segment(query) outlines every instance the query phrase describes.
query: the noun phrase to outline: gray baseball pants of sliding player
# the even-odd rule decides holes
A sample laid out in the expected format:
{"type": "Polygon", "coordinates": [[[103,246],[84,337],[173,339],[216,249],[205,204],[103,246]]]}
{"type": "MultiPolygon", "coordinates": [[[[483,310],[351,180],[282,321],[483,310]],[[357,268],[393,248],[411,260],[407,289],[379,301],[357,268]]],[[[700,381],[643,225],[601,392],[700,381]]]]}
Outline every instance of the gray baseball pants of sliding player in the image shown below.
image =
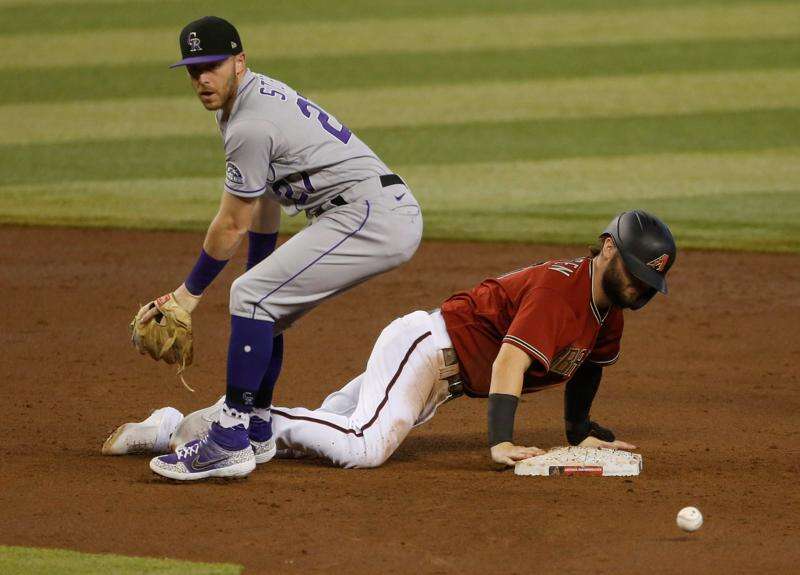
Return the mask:
{"type": "Polygon", "coordinates": [[[272,254],[233,282],[230,294],[230,314],[274,322],[276,335],[288,328],[295,321],[323,301],[374,276],[390,270],[409,260],[417,249],[421,240],[423,224],[419,205],[409,189],[403,184],[383,186],[377,177],[359,183],[341,194],[347,204],[332,207],[310,221],[309,225],[275,250],[272,254]]]}

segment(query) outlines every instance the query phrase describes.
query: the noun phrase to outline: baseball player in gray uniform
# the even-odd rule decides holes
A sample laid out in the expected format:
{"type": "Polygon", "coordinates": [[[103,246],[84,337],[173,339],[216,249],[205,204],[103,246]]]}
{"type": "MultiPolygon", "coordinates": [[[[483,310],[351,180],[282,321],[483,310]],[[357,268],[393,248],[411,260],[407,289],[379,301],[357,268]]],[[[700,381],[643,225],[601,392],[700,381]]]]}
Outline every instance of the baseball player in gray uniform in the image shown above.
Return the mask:
{"type": "MultiPolygon", "coordinates": [[[[326,111],[285,84],[248,70],[240,36],[232,24],[214,16],[188,23],[179,36],[183,59],[172,66],[186,66],[194,89],[206,109],[215,111],[226,154],[226,174],[220,208],[208,229],[200,256],[185,282],[167,296],[192,313],[204,292],[235,252],[245,235],[249,236],[248,271],[233,282],[230,292],[231,331],[228,354],[226,395],[218,423],[214,423],[206,439],[190,442],[173,453],[152,459],[150,466],[155,473],[177,480],[247,476],[257,464],[269,461],[275,453],[270,416],[273,390],[282,365],[282,332],[320,302],[411,259],[422,237],[422,220],[418,202],[400,177],[392,173],[368,146],[326,111]],[[281,208],[290,215],[305,213],[310,224],[275,250],[281,208]]],[[[158,313],[154,308],[142,320],[150,321],[158,313]]]]}

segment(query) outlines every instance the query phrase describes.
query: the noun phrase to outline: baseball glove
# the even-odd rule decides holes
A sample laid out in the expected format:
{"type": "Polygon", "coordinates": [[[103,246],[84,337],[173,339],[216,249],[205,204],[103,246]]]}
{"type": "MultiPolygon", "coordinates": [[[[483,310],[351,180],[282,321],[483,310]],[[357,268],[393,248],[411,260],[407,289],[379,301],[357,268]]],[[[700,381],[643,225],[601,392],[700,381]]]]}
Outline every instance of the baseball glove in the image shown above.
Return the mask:
{"type": "Polygon", "coordinates": [[[193,360],[193,338],[190,314],[176,302],[172,294],[167,294],[140,308],[130,324],[132,334],[131,338],[134,345],[141,354],[147,354],[155,360],[162,360],[169,364],[180,364],[177,374],[187,389],[194,391],[185,381],[182,375],[187,366],[191,365],[193,360]],[[141,317],[155,305],[159,312],[154,319],[146,323],[141,322],[141,317]]]}

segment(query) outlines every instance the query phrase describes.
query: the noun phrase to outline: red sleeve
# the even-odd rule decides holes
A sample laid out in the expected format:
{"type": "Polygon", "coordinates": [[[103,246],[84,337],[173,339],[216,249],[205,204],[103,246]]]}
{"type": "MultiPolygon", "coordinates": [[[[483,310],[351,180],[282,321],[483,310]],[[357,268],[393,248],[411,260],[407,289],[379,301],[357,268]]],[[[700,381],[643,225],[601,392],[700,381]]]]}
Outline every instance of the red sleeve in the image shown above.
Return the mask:
{"type": "Polygon", "coordinates": [[[561,336],[574,317],[574,312],[561,295],[551,289],[535,288],[525,294],[505,336],[502,341],[518,347],[532,358],[533,363],[529,371],[532,375],[543,376],[548,372],[555,352],[558,347],[561,336]]]}
{"type": "Polygon", "coordinates": [[[616,308],[613,313],[606,320],[599,333],[594,347],[589,356],[588,361],[603,366],[608,366],[614,364],[618,360],[620,353],[620,346],[624,323],[622,311],[616,308]]]}

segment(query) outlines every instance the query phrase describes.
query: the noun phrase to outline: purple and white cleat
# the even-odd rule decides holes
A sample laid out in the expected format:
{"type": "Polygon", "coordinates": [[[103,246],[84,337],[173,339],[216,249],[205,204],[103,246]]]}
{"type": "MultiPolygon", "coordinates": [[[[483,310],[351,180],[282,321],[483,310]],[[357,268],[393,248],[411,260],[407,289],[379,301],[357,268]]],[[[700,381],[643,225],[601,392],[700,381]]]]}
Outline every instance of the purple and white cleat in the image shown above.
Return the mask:
{"type": "Polygon", "coordinates": [[[188,481],[215,477],[226,478],[245,477],[256,468],[256,457],[249,440],[247,431],[242,425],[231,428],[223,428],[214,422],[207,438],[192,441],[177,449],[174,453],[154,458],[150,461],[150,467],[153,472],[173,480],[188,481]]]}

